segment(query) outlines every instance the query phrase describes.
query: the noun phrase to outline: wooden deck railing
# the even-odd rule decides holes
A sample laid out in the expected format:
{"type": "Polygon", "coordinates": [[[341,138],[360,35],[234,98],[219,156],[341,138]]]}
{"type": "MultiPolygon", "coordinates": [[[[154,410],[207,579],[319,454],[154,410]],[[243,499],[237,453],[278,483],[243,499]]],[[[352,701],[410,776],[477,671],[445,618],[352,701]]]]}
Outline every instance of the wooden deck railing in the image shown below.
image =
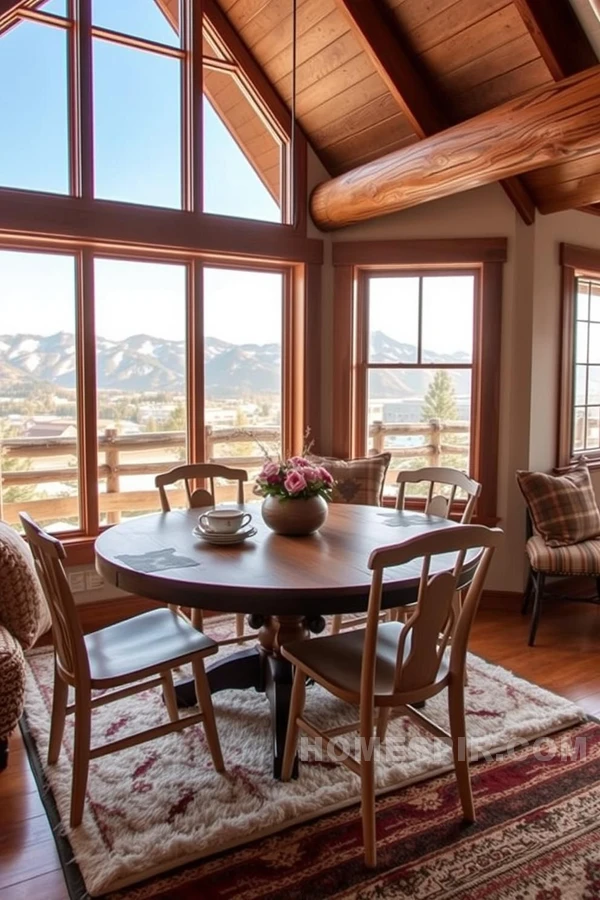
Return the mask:
{"type": "MultiPolygon", "coordinates": [[[[13,524],[18,522],[18,514],[24,507],[39,521],[74,519],[78,514],[79,499],[75,493],[69,494],[69,484],[77,483],[78,471],[76,466],[77,442],[75,437],[53,438],[13,438],[2,440],[0,458],[0,518],[13,524]],[[63,495],[28,500],[2,501],[5,490],[15,486],[35,486],[51,483],[65,484],[63,495]],[[35,465],[45,458],[55,464],[45,468],[9,469],[5,462],[16,459],[26,460],[35,465]]],[[[99,494],[100,513],[108,523],[119,522],[122,512],[135,513],[158,509],[158,495],[156,489],[123,490],[122,478],[132,476],[154,476],[182,462],[185,446],[185,432],[152,432],[121,436],[113,429],[108,429],[99,438],[98,478],[107,488],[99,494]],[[129,462],[124,460],[123,454],[136,454],[138,458],[129,462]],[[150,453],[156,458],[147,460],[150,453]]],[[[468,446],[443,442],[447,435],[469,434],[469,424],[465,422],[441,422],[438,418],[426,423],[387,424],[374,421],[369,430],[372,441],[372,454],[388,449],[396,460],[424,459],[427,465],[440,465],[445,455],[461,455],[467,464],[468,446]],[[389,447],[386,439],[395,436],[423,436],[423,443],[412,447],[389,447]]],[[[208,427],[206,431],[207,461],[254,470],[260,467],[264,458],[261,453],[243,455],[216,455],[214,450],[236,444],[249,449],[255,440],[273,448],[279,444],[280,430],[277,426],[257,427],[248,426],[242,430],[238,428],[215,429],[208,427]]],[[[222,486],[218,500],[235,500],[235,487],[222,486]]],[[[183,491],[173,491],[172,504],[185,503],[183,491]]],[[[392,472],[389,481],[396,479],[392,472]]]]}

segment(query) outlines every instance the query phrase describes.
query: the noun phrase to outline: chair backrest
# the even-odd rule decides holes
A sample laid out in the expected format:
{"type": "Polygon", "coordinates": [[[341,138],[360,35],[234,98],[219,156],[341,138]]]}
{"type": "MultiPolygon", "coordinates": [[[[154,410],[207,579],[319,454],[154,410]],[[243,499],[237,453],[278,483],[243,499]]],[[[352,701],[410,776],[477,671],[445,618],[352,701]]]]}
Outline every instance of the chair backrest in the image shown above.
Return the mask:
{"type": "Polygon", "coordinates": [[[503,530],[474,525],[460,525],[438,530],[397,544],[376,549],[371,553],[368,565],[373,571],[367,619],[361,678],[361,701],[373,696],[375,671],[375,657],[384,572],[386,568],[406,564],[416,559],[422,559],[417,602],[402,632],[396,662],[395,693],[417,692],[434,686],[443,655],[451,636],[450,667],[452,677],[463,678],[468,640],[488,569],[495,549],[503,539],[503,530]],[[442,554],[453,554],[448,559],[448,569],[430,577],[431,559],[442,554]],[[460,610],[455,602],[455,593],[466,584],[470,584],[460,610]],[[469,550],[482,551],[473,557],[469,550]]]}
{"type": "Polygon", "coordinates": [[[89,664],[81,627],[74,600],[63,565],[66,553],[62,543],[55,537],[47,533],[24,512],[19,515],[51,613],[56,661],[58,667],[67,682],[80,684],[90,678],[89,664]]]}
{"type": "Polygon", "coordinates": [[[475,509],[476,502],[481,492],[481,484],[470,478],[464,473],[449,467],[428,467],[415,470],[400,470],[396,480],[399,487],[396,503],[396,509],[405,509],[405,500],[406,484],[429,482],[425,512],[432,515],[449,518],[456,498],[457,489],[463,491],[468,497],[460,520],[461,524],[469,524],[475,509]],[[433,494],[437,485],[450,487],[450,491],[446,494],[433,494]]]}
{"type": "Polygon", "coordinates": [[[214,479],[219,478],[238,482],[237,497],[237,503],[244,503],[244,483],[248,481],[248,474],[246,470],[232,468],[222,465],[203,463],[178,466],[155,477],[155,485],[159,491],[162,512],[169,512],[171,508],[165,486],[183,480],[189,507],[193,508],[214,505],[215,487],[214,479]],[[202,488],[193,489],[192,483],[200,480],[204,481],[208,480],[210,485],[210,492],[202,488]]]}

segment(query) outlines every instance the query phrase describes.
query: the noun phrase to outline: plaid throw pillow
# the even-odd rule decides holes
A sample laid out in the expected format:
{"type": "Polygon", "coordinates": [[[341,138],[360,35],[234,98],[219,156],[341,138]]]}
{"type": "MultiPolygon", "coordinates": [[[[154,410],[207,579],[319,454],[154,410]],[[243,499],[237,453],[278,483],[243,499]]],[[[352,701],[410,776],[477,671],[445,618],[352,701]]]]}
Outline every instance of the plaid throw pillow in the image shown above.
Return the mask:
{"type": "Polygon", "coordinates": [[[332,495],[332,502],[362,505],[380,506],[386,474],[391,458],[391,453],[383,453],[376,456],[346,460],[334,458],[314,458],[314,462],[324,467],[332,476],[335,482],[332,495]]]}
{"type": "Polygon", "coordinates": [[[530,512],[535,530],[541,535],[550,547],[557,547],[576,543],[600,536],[600,514],[588,470],[585,465],[578,465],[573,471],[561,476],[553,476],[544,473],[517,471],[517,480],[530,512]]]}

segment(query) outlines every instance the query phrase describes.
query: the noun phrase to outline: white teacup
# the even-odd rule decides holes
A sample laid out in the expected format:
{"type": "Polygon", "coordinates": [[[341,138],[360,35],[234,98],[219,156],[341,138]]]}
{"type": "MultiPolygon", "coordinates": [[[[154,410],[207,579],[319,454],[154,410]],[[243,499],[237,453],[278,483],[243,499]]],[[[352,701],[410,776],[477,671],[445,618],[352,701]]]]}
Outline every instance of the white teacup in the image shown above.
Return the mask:
{"type": "Polygon", "coordinates": [[[215,509],[206,512],[199,517],[199,525],[205,530],[223,534],[231,534],[238,531],[250,522],[252,517],[250,513],[232,509],[215,509]]]}

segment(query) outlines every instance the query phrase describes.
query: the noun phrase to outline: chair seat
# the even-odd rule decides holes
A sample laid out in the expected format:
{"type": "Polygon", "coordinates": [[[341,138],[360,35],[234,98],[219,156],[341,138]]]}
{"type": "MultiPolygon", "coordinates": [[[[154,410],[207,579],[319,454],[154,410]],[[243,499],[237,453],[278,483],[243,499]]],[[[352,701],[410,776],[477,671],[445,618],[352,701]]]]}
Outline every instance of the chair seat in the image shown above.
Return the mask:
{"type": "Polygon", "coordinates": [[[549,547],[541,536],[535,535],[527,540],[526,551],[532,568],[537,571],[553,575],[577,575],[600,576],[600,538],[560,547],[549,547]]]}
{"type": "MultiPolygon", "coordinates": [[[[360,685],[365,629],[360,629],[329,636],[286,644],[282,649],[283,655],[295,664],[300,664],[304,670],[308,670],[317,681],[327,681],[330,688],[337,688],[341,694],[355,693],[358,702],[360,685]]],[[[399,639],[405,625],[397,621],[379,624],[376,651],[375,697],[388,697],[394,694],[394,683],[397,671],[396,667],[399,639]]],[[[446,664],[443,662],[438,673],[437,682],[443,678],[447,670],[446,664]]],[[[410,634],[404,649],[404,660],[408,658],[411,647],[410,634]]]]}
{"type": "Polygon", "coordinates": [[[86,635],[84,639],[88,654],[92,681],[98,681],[119,678],[148,669],[160,672],[163,662],[165,668],[172,668],[178,660],[199,652],[209,655],[216,653],[218,649],[217,643],[196,629],[181,616],[168,609],[156,609],[86,635]]]}

